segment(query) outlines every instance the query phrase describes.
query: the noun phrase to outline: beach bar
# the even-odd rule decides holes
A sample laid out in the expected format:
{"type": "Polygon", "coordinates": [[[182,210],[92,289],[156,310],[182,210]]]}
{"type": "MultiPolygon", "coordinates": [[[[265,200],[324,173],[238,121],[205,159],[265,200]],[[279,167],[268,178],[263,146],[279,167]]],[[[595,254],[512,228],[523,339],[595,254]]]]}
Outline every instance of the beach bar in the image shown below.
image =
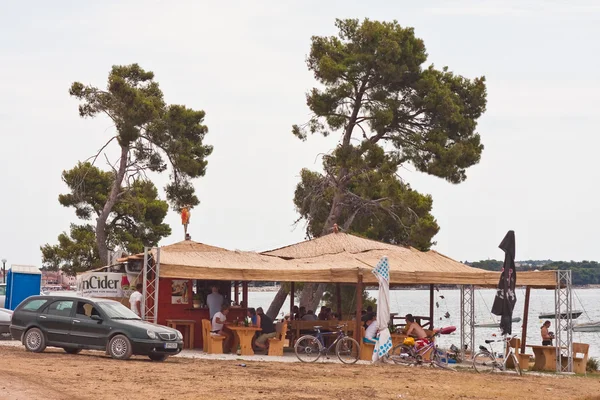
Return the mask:
{"type": "MultiPolygon", "coordinates": [[[[227,302],[233,304],[228,319],[244,318],[248,304],[248,282],[289,282],[292,289],[290,311],[294,304],[294,282],[347,284],[354,285],[360,294],[365,286],[378,284],[371,270],[383,255],[387,256],[390,262],[390,287],[409,286],[427,286],[430,291],[430,315],[421,316],[421,323],[433,329],[433,292],[436,285],[457,285],[461,291],[461,349],[463,353],[475,350],[474,319],[474,292],[476,287],[492,288],[498,285],[500,273],[470,267],[432,250],[423,252],[410,247],[392,245],[338,232],[277,249],[261,252],[233,251],[188,240],[162,247],[148,249],[143,253],[118,260],[125,263],[137,262],[143,264],[144,318],[152,322],[175,326],[183,332],[188,346],[207,348],[203,342],[202,321],[211,318],[204,304],[206,296],[213,285],[217,286],[227,302]],[[239,287],[243,295],[238,298],[239,287]],[[234,286],[232,299],[231,290],[234,286]]],[[[517,273],[517,286],[556,290],[559,305],[565,302],[566,290],[570,290],[570,283],[560,276],[563,271],[533,271],[517,273]]],[[[570,371],[571,351],[563,351],[564,357],[560,358],[561,348],[571,348],[569,337],[565,333],[563,338],[557,337],[557,370],[570,371]]],[[[360,342],[362,304],[357,300],[356,314],[349,329],[360,342]]],[[[524,353],[526,330],[520,343],[524,353]]],[[[528,312],[526,298],[525,305],[525,319],[528,312]]]]}

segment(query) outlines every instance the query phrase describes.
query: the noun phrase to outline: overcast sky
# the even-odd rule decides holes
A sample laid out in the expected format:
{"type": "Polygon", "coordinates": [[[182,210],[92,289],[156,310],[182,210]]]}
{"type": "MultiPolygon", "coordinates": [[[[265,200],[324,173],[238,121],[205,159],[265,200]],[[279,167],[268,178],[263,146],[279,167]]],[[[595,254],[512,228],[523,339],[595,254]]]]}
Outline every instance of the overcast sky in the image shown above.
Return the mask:
{"type": "MultiPolygon", "coordinates": [[[[469,169],[467,182],[457,185],[416,172],[409,165],[401,174],[418,191],[434,196],[434,214],[441,227],[435,249],[460,261],[504,257],[498,245],[509,228],[516,231],[518,259],[600,259],[597,229],[600,225],[599,170],[597,161],[600,88],[600,5],[594,1],[308,1],[142,1],[41,1],[0,3],[0,258],[8,258],[8,264],[41,264],[39,246],[56,242],[57,235],[76,221],[73,210],[61,207],[56,198],[66,190],[60,173],[94,154],[115,131],[106,118],[80,119],[76,101],[67,94],[73,80],[104,87],[111,65],[136,63],[154,72],[168,102],[205,110],[209,133],[205,141],[215,146],[205,177],[194,182],[202,204],[192,211],[190,230],[193,240],[232,249],[266,250],[303,240],[304,227],[292,227],[297,216],[291,199],[302,167],[320,168],[318,154],[332,150],[337,140],[313,136],[303,143],[291,135],[291,124],[306,122],[309,116],[304,95],[315,83],[305,64],[311,35],[335,35],[334,18],[397,19],[402,25],[414,27],[417,36],[425,40],[430,62],[468,77],[487,76],[488,106],[478,128],[485,146],[481,163],[469,169]]],[[[170,212],[167,218],[174,234],[160,243],[165,245],[184,238],[178,213],[170,212]]],[[[167,179],[162,176],[155,181],[162,189],[167,179]]]]}

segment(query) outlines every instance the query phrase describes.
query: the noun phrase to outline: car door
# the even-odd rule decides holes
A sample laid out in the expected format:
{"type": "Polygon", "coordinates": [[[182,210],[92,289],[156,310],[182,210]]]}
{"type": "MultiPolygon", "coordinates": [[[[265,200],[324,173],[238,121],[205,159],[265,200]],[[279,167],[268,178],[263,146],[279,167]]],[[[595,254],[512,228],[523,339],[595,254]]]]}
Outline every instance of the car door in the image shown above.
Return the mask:
{"type": "Polygon", "coordinates": [[[93,303],[86,301],[78,300],[75,312],[75,316],[73,320],[70,334],[72,342],[82,347],[102,348],[106,347],[107,339],[111,329],[107,323],[108,319],[103,317],[99,309],[93,303]],[[103,319],[101,320],[92,319],[93,314],[103,319]]]}
{"type": "Polygon", "coordinates": [[[55,344],[69,343],[70,339],[69,334],[73,319],[74,305],[75,301],[63,299],[64,300],[57,300],[48,305],[44,311],[38,317],[38,323],[45,335],[50,345],[55,344]]]}

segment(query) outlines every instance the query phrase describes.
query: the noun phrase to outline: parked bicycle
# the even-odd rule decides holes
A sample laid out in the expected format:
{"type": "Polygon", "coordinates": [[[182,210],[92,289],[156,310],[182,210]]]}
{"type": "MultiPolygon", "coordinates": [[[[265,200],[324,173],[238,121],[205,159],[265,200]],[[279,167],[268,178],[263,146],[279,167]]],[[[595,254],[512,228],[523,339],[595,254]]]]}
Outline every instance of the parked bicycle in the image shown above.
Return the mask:
{"type": "Polygon", "coordinates": [[[425,364],[450,370],[452,370],[448,365],[449,356],[446,352],[442,352],[435,343],[435,338],[443,334],[449,334],[455,331],[455,327],[444,327],[427,338],[427,343],[419,347],[412,338],[407,338],[405,342],[394,347],[390,353],[389,359],[397,364],[410,365],[420,365],[425,364]]]}
{"type": "Polygon", "coordinates": [[[359,359],[360,347],[357,341],[346,335],[342,329],[345,325],[336,325],[337,332],[321,332],[321,326],[314,326],[316,333],[313,335],[308,334],[300,337],[294,346],[295,352],[299,360],[303,362],[315,362],[323,355],[329,358],[328,353],[335,347],[335,353],[339,360],[346,364],[353,364],[359,359]],[[338,335],[330,345],[326,347],[324,337],[335,335],[338,335]]]}
{"type": "Polygon", "coordinates": [[[520,365],[513,348],[507,343],[517,336],[512,336],[501,339],[493,340],[485,340],[486,344],[490,345],[490,350],[484,346],[479,346],[479,351],[473,358],[473,368],[479,373],[490,373],[495,370],[506,371],[506,364],[509,358],[513,361],[516,372],[520,375],[522,375],[522,371],[520,365]],[[496,357],[495,353],[491,344],[495,342],[504,342],[508,350],[501,362],[496,357]]]}

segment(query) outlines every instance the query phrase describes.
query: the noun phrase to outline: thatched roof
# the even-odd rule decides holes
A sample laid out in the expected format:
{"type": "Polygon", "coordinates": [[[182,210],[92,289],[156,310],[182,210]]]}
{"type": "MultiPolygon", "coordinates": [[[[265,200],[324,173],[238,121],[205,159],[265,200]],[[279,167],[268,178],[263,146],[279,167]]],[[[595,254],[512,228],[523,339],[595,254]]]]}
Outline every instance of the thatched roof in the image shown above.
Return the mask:
{"type": "MultiPolygon", "coordinates": [[[[342,233],[336,233],[282,248],[261,253],[241,251],[232,251],[191,241],[184,241],[160,248],[160,276],[168,278],[209,279],[220,280],[324,282],[354,283],[358,281],[358,276],[362,274],[364,283],[376,283],[375,277],[369,272],[384,254],[390,261],[391,284],[472,284],[486,286],[496,286],[500,274],[470,267],[433,251],[421,252],[413,248],[391,245],[342,233]]],[[[533,275],[529,273],[517,273],[518,284],[551,287],[556,280],[554,274],[544,272],[533,275]]],[[[152,249],[156,260],[157,250],[152,249]]]]}
{"type": "MultiPolygon", "coordinates": [[[[346,269],[363,272],[373,268],[383,255],[387,256],[390,262],[390,283],[395,284],[473,284],[487,286],[496,286],[499,279],[499,273],[470,267],[432,250],[425,252],[409,247],[393,245],[367,239],[344,233],[333,233],[321,237],[262,253],[270,256],[279,258],[296,264],[298,268],[313,268],[337,270],[341,273],[346,269]]],[[[522,272],[517,274],[518,284],[547,287],[555,285],[556,279],[554,272],[549,271],[540,273],[522,272]]],[[[363,273],[363,281],[369,283],[376,283],[375,277],[369,273],[363,273]]]]}

